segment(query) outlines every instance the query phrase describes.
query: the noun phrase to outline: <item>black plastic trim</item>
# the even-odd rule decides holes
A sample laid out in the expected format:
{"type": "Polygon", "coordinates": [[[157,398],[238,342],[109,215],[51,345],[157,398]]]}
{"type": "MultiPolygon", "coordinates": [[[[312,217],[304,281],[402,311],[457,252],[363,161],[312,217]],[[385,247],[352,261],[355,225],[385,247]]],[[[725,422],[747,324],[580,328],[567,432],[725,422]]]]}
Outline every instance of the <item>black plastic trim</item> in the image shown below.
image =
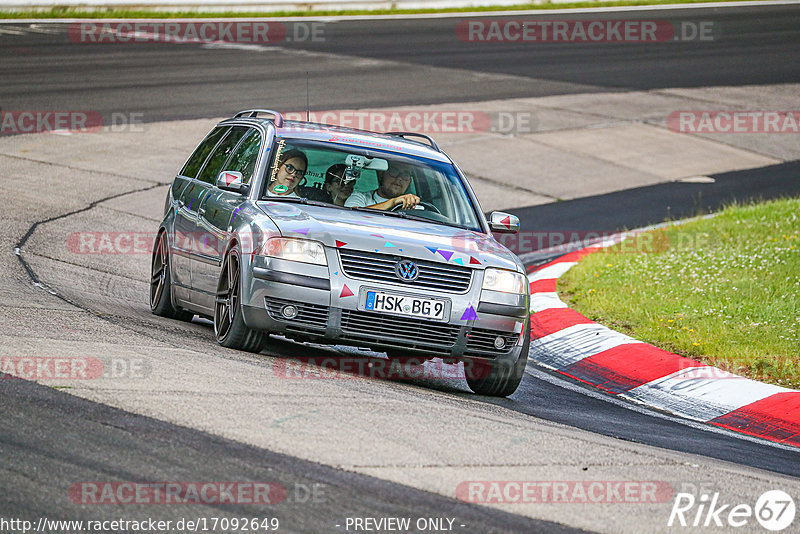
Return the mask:
{"type": "Polygon", "coordinates": [[[290,273],[257,267],[253,267],[253,276],[259,279],[317,289],[330,291],[331,287],[329,279],[315,277],[290,273]]]}

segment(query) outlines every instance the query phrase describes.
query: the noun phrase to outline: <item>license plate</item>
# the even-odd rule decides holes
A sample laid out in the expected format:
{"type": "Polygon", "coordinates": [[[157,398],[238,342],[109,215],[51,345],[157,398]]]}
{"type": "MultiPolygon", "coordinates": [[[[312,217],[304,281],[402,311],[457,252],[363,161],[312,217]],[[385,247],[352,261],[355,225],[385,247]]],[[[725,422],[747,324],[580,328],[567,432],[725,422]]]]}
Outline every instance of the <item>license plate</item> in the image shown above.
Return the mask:
{"type": "Polygon", "coordinates": [[[400,315],[416,317],[437,320],[442,320],[445,318],[446,306],[446,302],[441,300],[417,297],[372,291],[368,291],[366,297],[366,302],[365,306],[366,310],[390,313],[400,315]]]}

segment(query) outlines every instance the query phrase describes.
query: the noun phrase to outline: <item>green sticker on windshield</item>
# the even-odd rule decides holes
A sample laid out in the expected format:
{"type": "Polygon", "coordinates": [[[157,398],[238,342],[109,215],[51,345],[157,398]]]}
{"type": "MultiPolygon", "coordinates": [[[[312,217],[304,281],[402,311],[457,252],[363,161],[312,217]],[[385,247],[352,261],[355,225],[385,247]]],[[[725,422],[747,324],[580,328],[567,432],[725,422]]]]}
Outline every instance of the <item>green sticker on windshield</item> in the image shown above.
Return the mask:
{"type": "Polygon", "coordinates": [[[288,186],[281,184],[274,186],[274,192],[279,193],[279,194],[284,193],[288,190],[288,186]]]}

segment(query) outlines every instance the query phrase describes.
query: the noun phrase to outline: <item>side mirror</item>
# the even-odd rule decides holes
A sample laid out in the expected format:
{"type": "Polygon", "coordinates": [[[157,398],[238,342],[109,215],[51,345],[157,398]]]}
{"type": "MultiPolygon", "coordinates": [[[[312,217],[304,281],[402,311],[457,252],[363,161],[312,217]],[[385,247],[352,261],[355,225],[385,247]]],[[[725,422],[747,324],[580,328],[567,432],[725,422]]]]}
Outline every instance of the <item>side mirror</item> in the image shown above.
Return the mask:
{"type": "Polygon", "coordinates": [[[517,233],[519,230],[519,220],[516,216],[502,212],[495,211],[490,214],[489,226],[492,232],[503,233],[517,233]]]}
{"type": "Polygon", "coordinates": [[[249,192],[249,185],[244,183],[242,173],[234,171],[222,171],[218,176],[216,182],[216,186],[222,190],[229,191],[245,195],[249,192]]]}

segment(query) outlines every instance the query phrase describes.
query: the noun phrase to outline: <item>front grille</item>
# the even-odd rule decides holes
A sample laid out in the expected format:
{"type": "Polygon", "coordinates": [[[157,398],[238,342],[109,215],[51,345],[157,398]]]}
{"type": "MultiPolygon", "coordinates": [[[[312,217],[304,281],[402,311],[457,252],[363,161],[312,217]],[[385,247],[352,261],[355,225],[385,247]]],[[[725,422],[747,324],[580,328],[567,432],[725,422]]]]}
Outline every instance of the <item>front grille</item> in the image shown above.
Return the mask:
{"type": "Polygon", "coordinates": [[[412,259],[419,269],[419,277],[414,282],[404,282],[395,275],[395,266],[398,261],[409,258],[391,255],[339,249],[339,253],[343,272],[348,276],[356,279],[401,284],[411,288],[425,288],[458,293],[464,293],[469,289],[473,270],[462,266],[412,259]]]}
{"type": "Polygon", "coordinates": [[[383,314],[348,310],[342,310],[342,339],[353,342],[364,342],[368,347],[372,344],[389,345],[400,348],[412,349],[449,354],[457,341],[460,327],[456,325],[419,319],[395,316],[383,314]]]}
{"type": "Polygon", "coordinates": [[[299,332],[316,331],[324,331],[328,322],[329,310],[327,306],[296,302],[291,300],[269,297],[265,299],[267,311],[273,319],[288,323],[287,330],[299,332]],[[290,304],[293,305],[299,310],[297,316],[291,319],[284,318],[281,312],[283,307],[290,304]]]}
{"type": "Polygon", "coordinates": [[[484,329],[474,329],[468,334],[465,355],[473,355],[485,357],[494,357],[498,354],[507,354],[512,350],[520,334],[484,329]],[[500,350],[496,349],[494,345],[494,341],[499,335],[505,340],[506,344],[504,348],[500,350]]]}

